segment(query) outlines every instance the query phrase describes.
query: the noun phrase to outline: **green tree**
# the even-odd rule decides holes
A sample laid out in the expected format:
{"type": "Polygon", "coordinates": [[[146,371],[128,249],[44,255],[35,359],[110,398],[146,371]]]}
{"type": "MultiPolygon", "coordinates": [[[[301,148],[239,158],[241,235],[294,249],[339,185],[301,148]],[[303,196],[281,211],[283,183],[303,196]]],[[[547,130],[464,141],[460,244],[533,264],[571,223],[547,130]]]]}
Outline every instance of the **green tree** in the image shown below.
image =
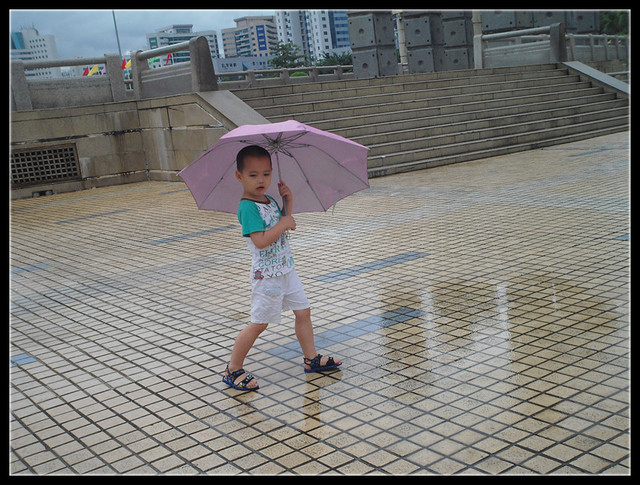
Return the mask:
{"type": "Polygon", "coordinates": [[[279,43],[274,52],[274,56],[270,62],[272,67],[275,69],[288,68],[294,68],[304,66],[304,56],[299,52],[299,48],[296,44],[279,43]]]}
{"type": "Polygon", "coordinates": [[[600,29],[602,34],[613,35],[629,35],[629,11],[602,11],[600,14],[600,29]]]}
{"type": "Polygon", "coordinates": [[[352,65],[352,56],[350,53],[346,53],[340,54],[323,52],[323,58],[317,62],[317,65],[322,66],[329,66],[348,65],[352,65]]]}

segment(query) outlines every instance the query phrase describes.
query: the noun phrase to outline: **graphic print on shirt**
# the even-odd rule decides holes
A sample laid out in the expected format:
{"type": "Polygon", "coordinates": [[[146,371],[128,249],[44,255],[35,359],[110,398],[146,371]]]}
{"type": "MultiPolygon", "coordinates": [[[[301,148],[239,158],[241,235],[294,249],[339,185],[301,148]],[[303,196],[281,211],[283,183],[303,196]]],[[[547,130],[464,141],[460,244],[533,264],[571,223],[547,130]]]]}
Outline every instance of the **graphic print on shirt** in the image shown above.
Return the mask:
{"type": "MultiPolygon", "coordinates": [[[[258,249],[253,243],[249,236],[247,242],[252,255],[252,266],[251,275],[253,279],[260,279],[283,275],[289,272],[294,266],[293,257],[285,234],[282,234],[275,242],[263,249],[258,249]]],[[[281,214],[277,204],[273,199],[270,198],[270,204],[257,203],[252,201],[246,201],[257,207],[259,215],[263,222],[265,231],[276,225],[280,219],[281,214]]]]}

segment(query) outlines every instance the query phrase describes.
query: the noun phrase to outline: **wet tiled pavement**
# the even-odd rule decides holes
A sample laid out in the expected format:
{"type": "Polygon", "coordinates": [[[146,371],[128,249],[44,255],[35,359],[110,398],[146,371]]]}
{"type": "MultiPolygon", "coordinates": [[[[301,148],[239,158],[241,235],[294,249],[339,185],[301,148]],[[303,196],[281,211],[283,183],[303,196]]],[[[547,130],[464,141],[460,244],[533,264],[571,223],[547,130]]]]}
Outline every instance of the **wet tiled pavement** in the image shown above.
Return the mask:
{"type": "Polygon", "coordinates": [[[324,375],[304,374],[291,314],[262,334],[244,365],[260,382],[260,391],[243,395],[220,382],[236,334],[249,318],[248,252],[234,215],[198,211],[182,183],[149,182],[15,201],[11,204],[10,469],[11,474],[626,474],[630,473],[629,263],[630,257],[629,132],[543,149],[371,180],[371,188],[342,201],[326,214],[299,214],[291,240],[298,270],[311,303],[318,348],[345,360],[342,370],[324,375]]]}

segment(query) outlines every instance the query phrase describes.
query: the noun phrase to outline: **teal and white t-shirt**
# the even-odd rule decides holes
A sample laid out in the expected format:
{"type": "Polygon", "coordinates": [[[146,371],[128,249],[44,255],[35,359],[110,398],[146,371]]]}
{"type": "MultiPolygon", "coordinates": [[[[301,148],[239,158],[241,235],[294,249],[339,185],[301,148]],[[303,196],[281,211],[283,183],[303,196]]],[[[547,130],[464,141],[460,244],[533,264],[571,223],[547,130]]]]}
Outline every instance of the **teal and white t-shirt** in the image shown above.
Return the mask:
{"type": "Polygon", "coordinates": [[[246,199],[240,201],[238,209],[238,219],[242,227],[242,235],[245,236],[252,256],[252,267],[251,274],[253,279],[262,279],[286,274],[294,268],[293,257],[285,232],[275,242],[263,249],[258,249],[249,237],[251,233],[265,231],[273,227],[280,220],[281,214],[280,208],[274,199],[268,196],[269,203],[261,203],[246,199]]]}

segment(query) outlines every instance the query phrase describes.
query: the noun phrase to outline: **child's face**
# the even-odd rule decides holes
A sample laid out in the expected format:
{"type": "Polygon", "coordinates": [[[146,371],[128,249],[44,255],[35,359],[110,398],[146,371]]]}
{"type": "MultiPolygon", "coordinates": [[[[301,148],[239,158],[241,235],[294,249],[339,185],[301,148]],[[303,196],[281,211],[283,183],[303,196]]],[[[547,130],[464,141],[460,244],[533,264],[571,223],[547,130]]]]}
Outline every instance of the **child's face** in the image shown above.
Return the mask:
{"type": "Polygon", "coordinates": [[[236,171],[236,178],[243,184],[245,195],[258,200],[265,200],[265,193],[269,187],[271,182],[272,168],[268,157],[261,157],[247,156],[244,161],[244,167],[242,172],[236,171]]]}

